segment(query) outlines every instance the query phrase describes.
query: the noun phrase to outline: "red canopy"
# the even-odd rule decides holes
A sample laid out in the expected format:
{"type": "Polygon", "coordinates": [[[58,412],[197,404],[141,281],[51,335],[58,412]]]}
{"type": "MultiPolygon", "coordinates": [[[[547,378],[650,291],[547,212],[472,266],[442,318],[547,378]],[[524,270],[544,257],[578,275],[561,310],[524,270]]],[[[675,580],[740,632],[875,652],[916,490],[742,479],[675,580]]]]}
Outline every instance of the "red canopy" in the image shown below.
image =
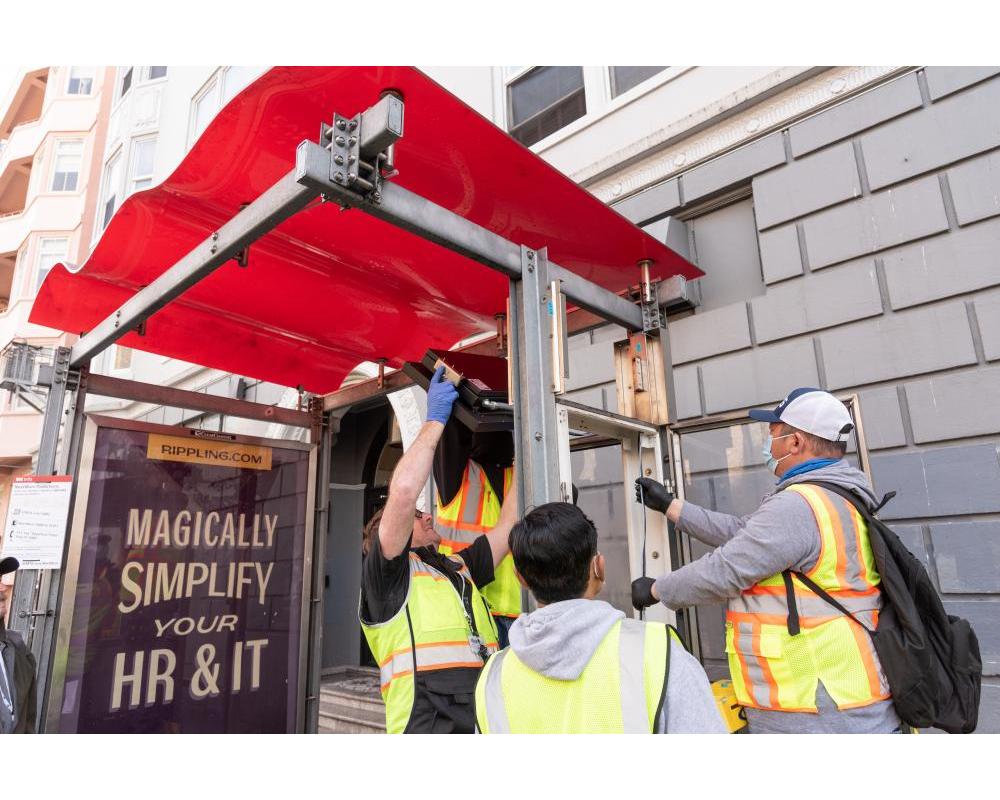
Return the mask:
{"type": "MultiPolygon", "coordinates": [[[[637,260],[652,258],[654,277],[702,275],[697,268],[617,214],[416,69],[405,67],[276,67],[267,72],[223,108],[173,174],[158,187],[131,196],[119,209],[87,262],[75,273],[54,267],[40,289],[30,321],[77,334],[91,329],[294,167],[295,146],[304,139],[317,140],[321,121],[331,121],[334,112],[350,116],[376,103],[384,89],[399,89],[406,103],[404,136],[396,147],[397,183],[519,244],[548,248],[551,260],[616,292],[638,282],[637,260]]],[[[251,246],[248,269],[229,262],[147,320],[145,335],[127,334],[121,344],[255,378],[323,393],[338,388],[347,372],[361,361],[387,358],[392,365],[420,358],[428,347],[448,347],[468,335],[494,328],[494,314],[504,310],[508,286],[504,275],[356,210],[341,211],[335,204],[316,204],[290,218],[251,246]]]]}

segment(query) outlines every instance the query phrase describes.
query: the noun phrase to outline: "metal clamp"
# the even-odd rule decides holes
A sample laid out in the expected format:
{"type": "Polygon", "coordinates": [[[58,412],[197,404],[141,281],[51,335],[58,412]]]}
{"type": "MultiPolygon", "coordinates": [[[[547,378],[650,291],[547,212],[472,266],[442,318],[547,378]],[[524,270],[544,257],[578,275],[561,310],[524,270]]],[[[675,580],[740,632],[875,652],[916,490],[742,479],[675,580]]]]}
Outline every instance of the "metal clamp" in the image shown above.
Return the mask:
{"type": "Polygon", "coordinates": [[[336,184],[357,193],[360,200],[377,204],[381,202],[381,187],[384,180],[394,174],[393,151],[395,143],[403,134],[403,102],[395,94],[387,94],[378,103],[362,113],[350,118],[335,113],[332,126],[322,124],[320,142],[330,153],[330,180],[336,184]]]}
{"type": "Polygon", "coordinates": [[[18,617],[22,619],[26,618],[41,617],[54,617],[54,610],[50,609],[27,611],[23,610],[18,613],[18,617]]]}

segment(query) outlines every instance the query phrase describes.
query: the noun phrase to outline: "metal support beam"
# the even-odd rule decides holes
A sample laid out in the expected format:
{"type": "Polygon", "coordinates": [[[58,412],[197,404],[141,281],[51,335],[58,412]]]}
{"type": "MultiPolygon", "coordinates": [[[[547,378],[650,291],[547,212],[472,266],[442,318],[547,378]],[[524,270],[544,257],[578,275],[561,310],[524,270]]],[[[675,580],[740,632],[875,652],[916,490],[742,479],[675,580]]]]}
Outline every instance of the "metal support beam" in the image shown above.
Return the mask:
{"type": "MultiPolygon", "coordinates": [[[[519,245],[392,182],[383,184],[379,203],[368,202],[358,193],[329,179],[330,153],[318,144],[306,141],[299,145],[296,156],[296,172],[298,181],[343,206],[357,209],[515,278],[521,277],[521,257],[519,245]]],[[[630,330],[642,330],[642,311],[629,301],[556,264],[549,264],[549,279],[561,281],[564,294],[572,302],[630,330]]]]}
{"type": "Polygon", "coordinates": [[[302,411],[198,392],[93,374],[89,376],[88,390],[90,394],[189,410],[275,423],[308,429],[314,422],[308,411],[302,411]]]}
{"type": "Polygon", "coordinates": [[[315,519],[311,568],[312,572],[310,595],[309,643],[306,688],[305,733],[317,733],[320,701],[324,619],[324,577],[326,566],[326,545],[329,527],[330,483],[332,449],[335,431],[339,423],[330,413],[322,413],[322,402],[320,398],[313,398],[311,405],[320,422],[319,436],[313,440],[319,442],[317,477],[315,501],[315,519]]]}
{"type": "Polygon", "coordinates": [[[562,499],[559,483],[558,456],[558,428],[553,387],[552,334],[552,317],[549,311],[549,279],[546,252],[522,248],[522,280],[511,281],[510,324],[510,346],[513,380],[510,389],[511,400],[515,410],[515,464],[519,481],[519,502],[521,510],[562,499]]]}
{"type": "Polygon", "coordinates": [[[318,196],[318,192],[300,183],[294,170],[280,179],[253,202],[124,304],[113,314],[100,323],[73,346],[70,364],[75,367],[87,362],[125,334],[135,329],[153,314],[238,254],[248,245],[303,208],[318,196]]]}

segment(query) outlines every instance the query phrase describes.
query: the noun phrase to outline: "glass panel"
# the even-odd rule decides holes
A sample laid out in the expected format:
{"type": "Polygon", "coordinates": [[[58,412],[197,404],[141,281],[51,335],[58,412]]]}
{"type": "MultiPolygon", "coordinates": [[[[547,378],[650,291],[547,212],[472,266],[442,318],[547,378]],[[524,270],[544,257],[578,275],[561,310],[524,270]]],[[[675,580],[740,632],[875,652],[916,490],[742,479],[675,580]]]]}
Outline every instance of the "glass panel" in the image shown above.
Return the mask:
{"type": "Polygon", "coordinates": [[[87,95],[92,94],[94,69],[90,67],[72,67],[70,71],[70,75],[67,93],[71,95],[87,95]]]}
{"type": "Polygon", "coordinates": [[[666,69],[666,66],[612,66],[611,70],[612,80],[612,96],[616,97],[666,69]]]}
{"type": "Polygon", "coordinates": [[[586,111],[582,66],[548,66],[535,69],[513,83],[508,88],[511,135],[523,144],[529,146],[584,115],[586,111]]]}
{"type": "Polygon", "coordinates": [[[76,191],[82,159],[82,142],[76,141],[66,141],[57,143],[52,185],[51,191],[76,191]]]}
{"type": "Polygon", "coordinates": [[[116,209],[117,194],[121,177],[121,157],[119,153],[107,166],[105,171],[104,202],[104,209],[102,221],[102,230],[107,227],[116,209]]]}
{"type": "Polygon", "coordinates": [[[129,90],[132,83],[133,67],[127,67],[122,74],[120,88],[119,97],[123,97],[129,90]]]}
{"type": "Polygon", "coordinates": [[[606,581],[597,599],[603,600],[632,617],[631,594],[631,583],[628,552],[627,521],[620,507],[624,501],[622,489],[623,473],[621,445],[614,445],[575,452],[571,455],[573,481],[579,492],[577,504],[595,525],[598,535],[597,549],[606,560],[606,581]]]}
{"type": "Polygon", "coordinates": [[[165,77],[167,73],[167,66],[150,66],[148,69],[148,80],[153,80],[165,77]]]}
{"type": "Polygon", "coordinates": [[[144,139],[135,142],[133,154],[132,177],[137,182],[152,175],[153,171],[154,159],[156,144],[156,139],[144,139]]]}
{"type": "Polygon", "coordinates": [[[68,238],[44,238],[40,240],[36,283],[35,290],[37,292],[51,268],[56,264],[65,260],[68,250],[68,238]]]}
{"type": "Polygon", "coordinates": [[[202,96],[195,101],[194,137],[197,138],[204,130],[215,115],[219,108],[219,104],[218,81],[213,81],[212,85],[208,88],[202,96]]]}
{"type": "MultiPolygon", "coordinates": [[[[775,476],[765,467],[761,453],[768,431],[765,424],[750,422],[709,430],[681,434],[683,481],[686,500],[708,509],[739,516],[749,514],[757,508],[763,496],[775,487],[775,476]]],[[[725,604],[697,607],[697,625],[703,663],[711,680],[728,677],[727,661],[724,650],[724,624],[725,604]]],[[[692,562],[714,549],[682,533],[681,538],[689,544],[692,562]]]]}

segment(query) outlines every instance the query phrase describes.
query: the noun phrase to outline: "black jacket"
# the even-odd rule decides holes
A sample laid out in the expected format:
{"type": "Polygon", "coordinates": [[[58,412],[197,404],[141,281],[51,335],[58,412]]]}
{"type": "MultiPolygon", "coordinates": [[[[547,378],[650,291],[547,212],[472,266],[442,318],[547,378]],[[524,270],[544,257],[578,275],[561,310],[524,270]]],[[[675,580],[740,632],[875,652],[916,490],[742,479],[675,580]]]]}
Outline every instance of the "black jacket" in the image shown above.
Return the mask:
{"type": "Polygon", "coordinates": [[[13,733],[36,733],[37,698],[36,693],[36,662],[34,656],[27,648],[19,634],[6,630],[2,618],[0,618],[0,640],[7,644],[1,651],[7,671],[13,683],[14,702],[16,717],[13,733]]]}

